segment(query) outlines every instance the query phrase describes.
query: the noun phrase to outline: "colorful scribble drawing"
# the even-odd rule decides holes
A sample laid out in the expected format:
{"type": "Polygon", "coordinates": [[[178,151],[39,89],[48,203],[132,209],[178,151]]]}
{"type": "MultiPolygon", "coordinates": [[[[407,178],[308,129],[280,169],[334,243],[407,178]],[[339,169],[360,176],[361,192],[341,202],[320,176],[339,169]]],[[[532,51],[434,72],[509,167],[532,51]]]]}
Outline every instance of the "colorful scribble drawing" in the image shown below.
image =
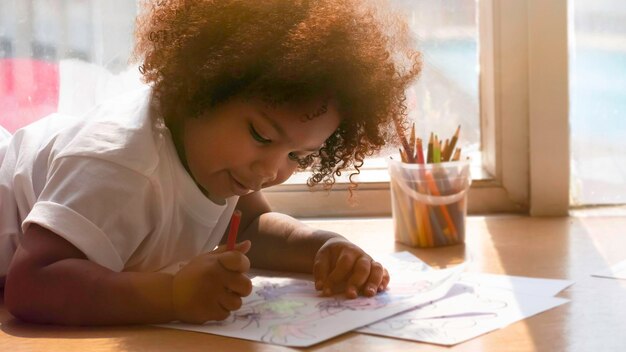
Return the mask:
{"type": "Polygon", "coordinates": [[[306,307],[306,303],[293,300],[282,300],[278,301],[269,301],[261,302],[246,307],[236,312],[232,316],[233,320],[243,320],[247,322],[242,328],[244,329],[254,323],[255,327],[260,327],[260,322],[264,320],[289,319],[287,318],[301,315],[306,307]]]}
{"type": "Polygon", "coordinates": [[[319,302],[316,306],[321,314],[327,316],[337,314],[346,310],[369,310],[378,309],[384,307],[391,302],[394,298],[390,297],[390,295],[386,293],[382,293],[378,295],[370,298],[347,300],[339,298],[335,298],[319,302]]]}
{"type": "Polygon", "coordinates": [[[313,339],[317,337],[311,331],[322,319],[349,311],[372,311],[384,308],[399,301],[406,300],[417,294],[431,290],[437,286],[443,285],[451,277],[445,276],[435,280],[429,279],[402,281],[396,285],[392,285],[389,292],[384,292],[370,298],[362,297],[355,299],[346,299],[340,296],[322,298],[317,295],[312,283],[307,281],[293,280],[278,283],[273,281],[261,281],[256,284],[257,289],[254,291],[253,298],[247,301],[244,307],[233,314],[232,321],[243,321],[242,331],[250,327],[261,328],[261,322],[265,323],[266,329],[261,339],[266,342],[286,344],[294,339],[299,340],[313,339]]]}
{"type": "MultiPolygon", "coordinates": [[[[349,300],[339,297],[330,297],[314,304],[307,304],[305,298],[311,298],[313,288],[309,282],[294,281],[284,285],[270,282],[261,282],[254,294],[255,298],[247,303],[244,307],[233,314],[233,320],[247,321],[242,330],[253,324],[256,328],[261,327],[261,322],[277,321],[277,323],[269,325],[261,338],[263,341],[286,344],[292,339],[311,339],[316,337],[310,330],[321,319],[349,310],[372,310],[382,308],[386,306],[395,299],[402,299],[403,297],[395,298],[386,293],[382,293],[372,298],[361,298],[349,300]]],[[[415,287],[430,287],[427,283],[415,287]]]]}
{"type": "Polygon", "coordinates": [[[253,323],[257,328],[261,327],[261,322],[278,321],[278,323],[268,325],[266,331],[261,337],[262,341],[285,344],[292,339],[310,339],[316,336],[306,331],[315,326],[309,304],[303,299],[310,298],[313,288],[310,282],[302,281],[290,281],[286,284],[282,284],[268,281],[258,283],[258,288],[254,293],[255,297],[247,303],[245,307],[232,314],[235,320],[249,320],[241,329],[245,329],[253,323]]]}
{"type": "Polygon", "coordinates": [[[388,290],[373,297],[359,297],[355,299],[347,299],[341,295],[330,297],[321,296],[315,289],[313,282],[306,280],[258,276],[252,279],[253,285],[253,292],[243,299],[243,306],[238,310],[233,312],[227,320],[218,322],[211,322],[201,325],[175,323],[160,325],[168,327],[216,334],[282,345],[304,347],[317,343],[329,338],[391,316],[444,296],[458,279],[462,269],[456,270],[442,270],[414,275],[409,280],[396,280],[388,290]]]}

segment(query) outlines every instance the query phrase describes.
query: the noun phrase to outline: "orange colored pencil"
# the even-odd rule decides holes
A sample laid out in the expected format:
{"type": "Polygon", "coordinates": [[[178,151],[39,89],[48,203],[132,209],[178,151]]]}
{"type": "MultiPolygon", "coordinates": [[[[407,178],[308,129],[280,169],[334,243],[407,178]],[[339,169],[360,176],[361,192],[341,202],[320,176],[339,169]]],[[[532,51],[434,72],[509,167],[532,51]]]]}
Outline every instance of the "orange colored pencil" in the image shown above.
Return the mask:
{"type": "Polygon", "coordinates": [[[422,139],[420,138],[418,138],[416,142],[416,160],[418,164],[424,164],[424,159],[423,150],[422,139]]]}
{"type": "MultiPolygon", "coordinates": [[[[455,226],[450,215],[446,206],[444,205],[439,205],[440,209],[451,233],[448,237],[449,237],[451,241],[455,242],[455,239],[457,235],[457,231],[455,226]]],[[[428,170],[425,174],[426,181],[429,187],[432,194],[436,196],[440,196],[441,195],[439,191],[433,176],[428,170]]]]}

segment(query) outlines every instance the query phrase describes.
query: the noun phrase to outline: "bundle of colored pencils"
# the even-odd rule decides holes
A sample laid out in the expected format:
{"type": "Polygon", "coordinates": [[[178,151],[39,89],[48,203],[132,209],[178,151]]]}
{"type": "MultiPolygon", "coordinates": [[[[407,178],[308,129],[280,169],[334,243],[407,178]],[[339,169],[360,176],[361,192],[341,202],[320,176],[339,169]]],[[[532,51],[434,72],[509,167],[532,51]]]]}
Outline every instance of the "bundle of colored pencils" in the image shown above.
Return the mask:
{"type": "Polygon", "coordinates": [[[402,146],[400,152],[402,163],[391,161],[390,165],[393,213],[397,240],[404,243],[419,247],[432,247],[462,243],[464,239],[466,204],[465,192],[469,184],[469,163],[452,163],[460,160],[461,148],[456,148],[460,130],[459,125],[453,136],[442,143],[436,134],[430,133],[426,154],[424,154],[422,140],[415,135],[415,124],[411,126],[410,138],[406,139],[401,129],[397,128],[402,146]]]}
{"type": "MultiPolygon", "coordinates": [[[[437,134],[431,132],[426,156],[426,163],[436,163],[460,160],[461,148],[455,148],[459,137],[461,125],[459,125],[454,134],[450,139],[445,139],[443,145],[437,134]]],[[[415,131],[415,124],[412,124],[409,141],[399,130],[402,146],[399,150],[403,162],[408,163],[413,163],[424,164],[423,142],[421,138],[416,138],[415,131]]]]}

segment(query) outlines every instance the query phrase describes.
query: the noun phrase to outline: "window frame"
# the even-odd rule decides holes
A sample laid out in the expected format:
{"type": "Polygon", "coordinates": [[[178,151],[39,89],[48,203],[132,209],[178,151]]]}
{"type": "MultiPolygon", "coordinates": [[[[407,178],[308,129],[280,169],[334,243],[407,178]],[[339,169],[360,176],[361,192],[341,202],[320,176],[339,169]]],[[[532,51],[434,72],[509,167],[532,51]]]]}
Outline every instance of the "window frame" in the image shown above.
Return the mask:
{"type": "MultiPolygon", "coordinates": [[[[475,174],[468,198],[468,214],[522,213],[534,216],[554,216],[567,215],[569,207],[569,143],[568,110],[568,14],[568,0],[545,1],[541,0],[479,0],[477,6],[479,22],[479,61],[481,69],[479,74],[482,166],[475,174]]],[[[388,176],[385,177],[384,166],[378,165],[373,168],[363,170],[359,178],[359,187],[353,199],[349,199],[347,184],[339,182],[329,191],[311,191],[301,180],[267,188],[264,192],[274,210],[300,217],[391,216],[391,201],[388,176]]]]}

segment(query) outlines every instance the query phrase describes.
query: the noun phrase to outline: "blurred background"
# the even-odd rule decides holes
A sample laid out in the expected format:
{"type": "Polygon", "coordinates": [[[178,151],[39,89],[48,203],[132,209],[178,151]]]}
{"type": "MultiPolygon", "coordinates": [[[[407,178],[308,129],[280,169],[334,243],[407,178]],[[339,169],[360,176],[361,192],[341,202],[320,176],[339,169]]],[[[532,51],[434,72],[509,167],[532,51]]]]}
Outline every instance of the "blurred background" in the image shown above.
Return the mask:
{"type": "MultiPolygon", "coordinates": [[[[80,114],[96,102],[129,89],[139,84],[137,68],[128,64],[133,42],[132,36],[137,5],[130,0],[0,0],[0,124],[11,132],[23,125],[55,111],[80,114]]],[[[626,0],[570,0],[570,67],[571,205],[578,206],[626,203],[626,107],[626,0]]],[[[432,130],[445,139],[453,134],[458,124],[463,125],[460,143],[465,152],[480,160],[479,51],[477,0],[391,0],[392,4],[406,14],[417,39],[416,46],[422,51],[425,63],[420,81],[407,92],[410,115],[416,123],[418,136],[425,139],[432,130]]],[[[370,165],[375,165],[387,155],[383,154],[370,165]]]]}

